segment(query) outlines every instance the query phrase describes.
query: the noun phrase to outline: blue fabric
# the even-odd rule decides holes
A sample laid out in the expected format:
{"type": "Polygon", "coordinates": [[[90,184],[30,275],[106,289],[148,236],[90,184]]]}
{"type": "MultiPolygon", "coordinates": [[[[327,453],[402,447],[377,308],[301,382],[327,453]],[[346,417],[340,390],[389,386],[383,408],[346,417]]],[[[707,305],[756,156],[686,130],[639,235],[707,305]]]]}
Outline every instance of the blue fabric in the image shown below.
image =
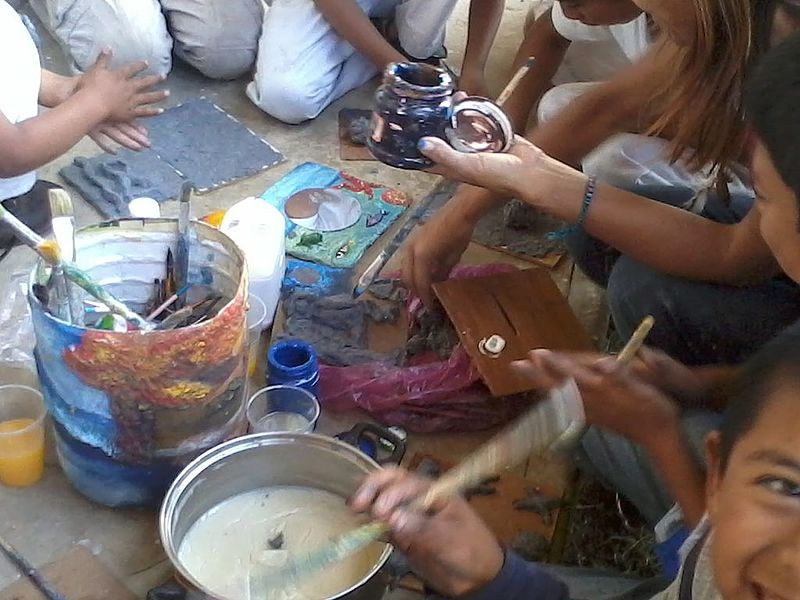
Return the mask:
{"type": "MultiPolygon", "coordinates": [[[[663,274],[620,254],[614,249],[582,232],[574,232],[567,238],[567,246],[576,264],[594,281],[607,288],[610,311],[620,337],[627,340],[646,314],[654,315],[656,324],[648,338],[648,344],[661,349],[689,366],[720,363],[735,364],[744,361],[769,339],[800,317],[800,287],[783,275],[756,285],[738,287],[691,281],[663,274]]],[[[702,215],[717,222],[737,223],[752,207],[753,199],[748,196],[734,197],[728,205],[712,195],[708,201],[702,215]]],[[[675,206],[683,207],[693,194],[692,190],[676,187],[639,186],[630,191],[675,206]]]]}
{"type": "Polygon", "coordinates": [[[535,564],[527,562],[512,552],[507,552],[504,566],[495,580],[481,590],[471,595],[462,597],[462,600],[529,600],[533,597],[537,600],[569,600],[569,593],[565,584],[548,573],[535,564]]]}
{"type": "Polygon", "coordinates": [[[655,546],[655,552],[658,558],[662,568],[662,573],[672,579],[678,576],[681,564],[680,549],[686,541],[691,533],[686,527],[682,527],[669,538],[655,546]]]}

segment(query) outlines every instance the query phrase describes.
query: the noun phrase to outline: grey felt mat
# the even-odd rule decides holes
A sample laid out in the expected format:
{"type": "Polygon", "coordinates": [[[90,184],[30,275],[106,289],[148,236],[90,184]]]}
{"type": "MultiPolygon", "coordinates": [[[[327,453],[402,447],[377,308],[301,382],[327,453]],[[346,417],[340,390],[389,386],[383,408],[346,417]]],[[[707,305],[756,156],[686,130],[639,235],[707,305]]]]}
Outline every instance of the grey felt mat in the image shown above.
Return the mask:
{"type": "Polygon", "coordinates": [[[152,143],[152,148],[160,157],[193,183],[198,191],[206,191],[258,173],[280,163],[283,159],[283,155],[271,145],[257,136],[232,116],[205,98],[197,98],[175,107],[152,119],[147,123],[152,143]]]}
{"type": "Polygon", "coordinates": [[[137,152],[121,148],[116,155],[103,154],[92,158],[79,157],[71,164],[61,169],[60,174],[71,185],[78,190],[80,194],[106,218],[118,218],[130,216],[128,209],[128,203],[131,199],[139,197],[150,197],[160,202],[177,196],[181,186],[182,179],[178,173],[151,150],[137,152]]]}
{"type": "Polygon", "coordinates": [[[197,98],[175,107],[146,122],[153,147],[140,153],[122,149],[115,155],[103,154],[90,158],[80,157],[60,171],[61,175],[91,204],[106,218],[116,218],[129,216],[127,204],[133,198],[144,196],[153,198],[160,202],[177,196],[182,180],[186,178],[193,182],[196,190],[200,192],[211,190],[263,171],[283,161],[283,155],[267,142],[257,136],[233,117],[205,98],[197,98]]]}

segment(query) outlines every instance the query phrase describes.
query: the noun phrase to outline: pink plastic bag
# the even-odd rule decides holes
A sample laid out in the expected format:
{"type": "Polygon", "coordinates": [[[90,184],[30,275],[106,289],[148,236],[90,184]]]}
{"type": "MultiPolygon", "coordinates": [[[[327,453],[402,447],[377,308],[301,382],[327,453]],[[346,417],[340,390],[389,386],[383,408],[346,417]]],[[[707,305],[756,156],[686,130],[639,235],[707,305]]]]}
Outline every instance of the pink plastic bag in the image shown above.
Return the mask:
{"type": "MultiPolygon", "coordinates": [[[[487,429],[506,422],[519,414],[530,402],[525,396],[495,399],[491,397],[465,350],[459,344],[448,360],[403,367],[378,363],[345,367],[333,367],[324,365],[320,366],[321,397],[324,407],[334,411],[364,410],[385,424],[402,426],[411,431],[425,433],[487,429]]],[[[477,277],[515,271],[514,267],[504,264],[458,267],[450,278],[477,277]]],[[[410,298],[407,305],[410,323],[422,306],[419,298],[410,298]]]]}

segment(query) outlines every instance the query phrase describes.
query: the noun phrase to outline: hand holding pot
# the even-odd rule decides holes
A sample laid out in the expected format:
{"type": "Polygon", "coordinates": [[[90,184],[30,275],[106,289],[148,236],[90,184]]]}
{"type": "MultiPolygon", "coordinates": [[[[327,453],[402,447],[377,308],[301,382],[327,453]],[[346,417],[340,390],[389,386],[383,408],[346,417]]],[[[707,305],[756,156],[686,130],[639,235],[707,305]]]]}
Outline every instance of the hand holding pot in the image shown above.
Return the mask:
{"type": "Polygon", "coordinates": [[[441,594],[456,597],[475,592],[488,584],[496,578],[504,563],[504,553],[495,537],[479,517],[462,498],[452,498],[435,505],[428,515],[409,510],[408,504],[426,491],[431,483],[400,469],[387,469],[368,476],[351,501],[352,508],[359,512],[371,512],[373,516],[391,527],[393,544],[407,555],[414,572],[441,594]]]}

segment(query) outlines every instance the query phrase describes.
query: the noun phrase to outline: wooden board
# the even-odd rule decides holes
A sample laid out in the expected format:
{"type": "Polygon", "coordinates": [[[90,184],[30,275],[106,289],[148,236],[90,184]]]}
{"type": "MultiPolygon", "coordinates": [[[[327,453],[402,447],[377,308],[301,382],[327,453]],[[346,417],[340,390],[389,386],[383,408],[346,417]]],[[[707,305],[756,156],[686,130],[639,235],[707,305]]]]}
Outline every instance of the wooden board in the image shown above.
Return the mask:
{"type": "MultiPolygon", "coordinates": [[[[106,566],[87,549],[81,546],[76,546],[68,553],[58,560],[44,567],[40,571],[56,590],[62,594],[66,600],[136,600],[135,596],[126,588],[119,581],[106,566]]],[[[0,600],[46,600],[44,596],[26,579],[19,579],[0,593],[0,600]]]]}
{"type": "Polygon", "coordinates": [[[511,369],[510,363],[525,357],[530,350],[543,347],[557,350],[588,351],[593,349],[591,339],[583,329],[568,304],[545,269],[533,268],[527,270],[481,278],[453,279],[434,285],[434,290],[452,321],[465,348],[476,365],[484,381],[494,396],[498,397],[529,391],[531,387],[528,381],[511,369]],[[479,342],[493,335],[501,335],[506,341],[505,350],[495,359],[481,353],[478,348],[479,342]]]}
{"type": "Polygon", "coordinates": [[[350,123],[355,119],[361,117],[371,118],[371,111],[360,109],[342,109],[339,113],[338,129],[340,153],[341,160],[350,161],[375,161],[377,160],[371,153],[367,147],[354,144],[351,140],[349,130],[350,123]]]}

